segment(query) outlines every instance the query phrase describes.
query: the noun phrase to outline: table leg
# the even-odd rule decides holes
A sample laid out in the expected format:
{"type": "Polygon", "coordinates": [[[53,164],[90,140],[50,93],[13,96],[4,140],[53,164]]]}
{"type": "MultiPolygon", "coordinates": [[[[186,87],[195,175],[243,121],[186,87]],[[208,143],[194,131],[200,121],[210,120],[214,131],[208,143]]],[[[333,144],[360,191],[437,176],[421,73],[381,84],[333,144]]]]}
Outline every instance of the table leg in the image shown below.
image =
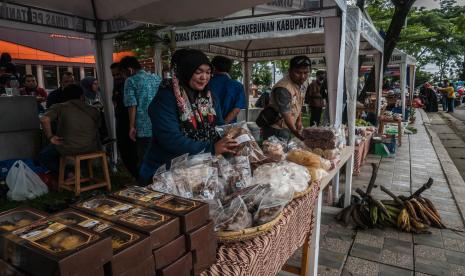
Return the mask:
{"type": "Polygon", "coordinates": [[[398,122],[398,138],[399,146],[403,145],[402,144],[402,122],[400,122],[402,121],[398,122]]]}
{"type": "Polygon", "coordinates": [[[336,204],[337,204],[339,197],[339,170],[335,175],[333,179],[332,180],[332,193],[333,203],[336,204]]]}
{"type": "Polygon", "coordinates": [[[320,234],[321,217],[322,207],[322,190],[319,190],[318,200],[314,210],[315,223],[314,226],[310,244],[308,249],[309,251],[306,257],[307,259],[307,265],[305,269],[306,273],[304,275],[308,276],[312,275],[316,276],[318,271],[319,246],[320,234]]]}
{"type": "MultiPolygon", "coordinates": [[[[344,208],[350,205],[351,199],[352,179],[352,175],[354,164],[354,157],[352,154],[352,157],[347,161],[345,171],[345,182],[344,201],[344,208]]],[[[363,155],[362,158],[363,160],[363,155]]]]}

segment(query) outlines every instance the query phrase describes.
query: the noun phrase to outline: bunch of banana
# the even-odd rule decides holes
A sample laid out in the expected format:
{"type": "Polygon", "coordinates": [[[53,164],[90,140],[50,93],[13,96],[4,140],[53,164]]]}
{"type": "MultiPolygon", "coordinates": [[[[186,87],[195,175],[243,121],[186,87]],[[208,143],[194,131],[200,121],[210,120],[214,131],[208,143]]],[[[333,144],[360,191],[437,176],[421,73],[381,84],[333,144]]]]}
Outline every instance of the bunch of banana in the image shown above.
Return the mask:
{"type": "Polygon", "coordinates": [[[365,229],[377,227],[381,227],[395,225],[394,217],[395,218],[399,212],[389,211],[388,207],[384,205],[381,201],[374,199],[370,197],[370,200],[363,200],[359,203],[353,204],[345,208],[339,213],[336,215],[336,219],[343,222],[346,225],[348,225],[351,219],[356,227],[361,229],[365,229]]]}

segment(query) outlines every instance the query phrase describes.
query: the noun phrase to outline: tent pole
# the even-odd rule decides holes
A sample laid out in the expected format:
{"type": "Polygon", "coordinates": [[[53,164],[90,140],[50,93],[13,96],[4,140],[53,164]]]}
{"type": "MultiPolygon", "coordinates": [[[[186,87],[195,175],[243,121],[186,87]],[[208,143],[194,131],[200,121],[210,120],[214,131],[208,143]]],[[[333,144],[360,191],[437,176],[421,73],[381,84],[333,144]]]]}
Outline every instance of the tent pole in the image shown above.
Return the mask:
{"type": "MultiPolygon", "coordinates": [[[[154,74],[158,75],[163,77],[162,58],[162,54],[163,46],[162,42],[157,41],[154,45],[154,58],[153,56],[154,62],[154,74]]],[[[156,33],[155,36],[157,36],[156,33]]]]}
{"type": "MultiPolygon", "coordinates": [[[[355,125],[356,113],[357,91],[359,60],[360,36],[360,32],[361,12],[359,8],[354,9],[348,9],[346,33],[345,66],[345,78],[347,99],[348,127],[349,146],[355,146],[355,125]]],[[[352,176],[354,161],[354,157],[353,156],[348,161],[346,165],[346,169],[345,173],[346,177],[345,188],[344,207],[349,206],[351,201],[352,176]]]]}
{"type": "MultiPolygon", "coordinates": [[[[97,74],[102,95],[104,103],[105,117],[109,134],[111,138],[115,139],[116,135],[116,129],[114,113],[114,109],[112,99],[112,94],[113,82],[111,73],[110,66],[113,61],[112,55],[113,51],[114,39],[103,39],[103,36],[97,35],[95,40],[96,46],[96,62],[97,74]]],[[[117,158],[117,150],[115,145],[112,152],[112,159],[114,163],[112,166],[116,164],[117,158]]],[[[115,169],[116,167],[112,168],[115,169]]]]}
{"type": "Polygon", "coordinates": [[[382,67],[383,69],[383,60],[382,53],[376,53],[375,55],[374,53],[375,74],[375,85],[376,101],[376,119],[377,117],[378,119],[381,114],[381,106],[382,90],[383,72],[382,67]]]}
{"type": "Polygon", "coordinates": [[[246,104],[246,111],[245,117],[247,122],[249,118],[249,99],[250,91],[251,69],[251,64],[249,60],[248,59],[248,52],[246,49],[244,52],[243,75],[244,75],[243,83],[245,92],[246,104]]]}
{"type": "MultiPolygon", "coordinates": [[[[325,31],[325,53],[327,64],[327,72],[328,94],[329,105],[330,123],[336,128],[340,126],[342,120],[343,106],[344,72],[345,50],[345,29],[346,13],[342,13],[341,17],[332,17],[325,19],[325,23],[324,27],[325,31]]],[[[334,203],[339,199],[339,171],[334,177],[332,181],[332,190],[334,203]]]]}
{"type": "MultiPolygon", "coordinates": [[[[415,89],[415,65],[409,65],[409,73],[410,71],[409,78],[410,76],[409,83],[409,97],[410,105],[412,105],[413,100],[413,96],[415,89]]],[[[406,119],[408,119],[407,117],[406,119]]]]}
{"type": "Polygon", "coordinates": [[[400,77],[401,95],[402,114],[402,120],[405,120],[405,114],[406,96],[406,91],[407,71],[406,73],[407,68],[405,67],[407,67],[406,63],[401,63],[400,66],[401,66],[400,71],[400,77]]]}

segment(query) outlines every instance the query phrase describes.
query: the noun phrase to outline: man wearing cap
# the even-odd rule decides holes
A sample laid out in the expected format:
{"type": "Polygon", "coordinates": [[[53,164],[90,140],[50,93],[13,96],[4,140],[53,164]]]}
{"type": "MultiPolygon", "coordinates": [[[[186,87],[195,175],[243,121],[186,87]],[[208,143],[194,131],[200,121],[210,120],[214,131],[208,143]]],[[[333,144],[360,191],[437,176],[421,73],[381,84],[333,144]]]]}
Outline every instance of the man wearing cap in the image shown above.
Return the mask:
{"type": "Polygon", "coordinates": [[[268,138],[268,137],[275,136],[286,139],[290,139],[292,134],[301,140],[303,139],[300,132],[302,128],[301,111],[303,103],[303,96],[306,91],[304,84],[307,80],[311,69],[311,60],[306,56],[295,56],[290,61],[289,73],[274,86],[271,93],[269,107],[278,112],[279,112],[279,119],[271,125],[265,126],[262,128],[264,140],[268,138]]]}

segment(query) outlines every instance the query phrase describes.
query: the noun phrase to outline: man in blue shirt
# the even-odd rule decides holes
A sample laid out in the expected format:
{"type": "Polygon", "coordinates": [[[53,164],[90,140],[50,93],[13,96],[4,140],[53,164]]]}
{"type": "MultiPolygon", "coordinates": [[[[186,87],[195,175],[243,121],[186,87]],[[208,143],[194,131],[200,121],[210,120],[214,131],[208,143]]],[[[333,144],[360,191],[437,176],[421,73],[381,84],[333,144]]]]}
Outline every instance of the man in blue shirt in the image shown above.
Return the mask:
{"type": "Polygon", "coordinates": [[[217,99],[219,100],[225,124],[233,123],[237,121],[237,116],[241,109],[245,109],[246,107],[244,86],[239,82],[232,79],[229,75],[233,61],[230,59],[223,56],[215,56],[212,60],[212,64],[214,68],[214,75],[209,84],[210,89],[217,99]]]}
{"type": "Polygon", "coordinates": [[[158,90],[161,81],[161,77],[145,72],[136,58],[131,56],[126,56],[120,60],[120,67],[123,73],[127,78],[124,85],[124,97],[123,101],[129,112],[129,138],[136,142],[138,163],[138,168],[143,158],[145,153],[151,142],[152,132],[152,127],[150,119],[148,115],[148,107],[158,90]]]}

